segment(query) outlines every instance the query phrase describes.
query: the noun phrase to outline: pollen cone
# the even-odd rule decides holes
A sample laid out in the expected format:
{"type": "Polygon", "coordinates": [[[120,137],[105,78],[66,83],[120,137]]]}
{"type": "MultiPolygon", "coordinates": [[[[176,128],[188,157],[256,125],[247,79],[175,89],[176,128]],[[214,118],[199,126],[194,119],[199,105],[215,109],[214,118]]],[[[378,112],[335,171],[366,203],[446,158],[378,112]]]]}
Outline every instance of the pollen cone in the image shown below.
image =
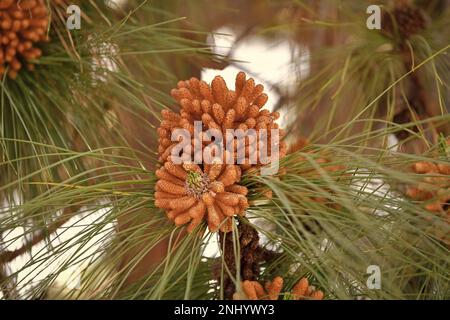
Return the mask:
{"type": "Polygon", "coordinates": [[[34,70],[33,60],[37,59],[42,55],[42,51],[36,45],[47,40],[47,30],[49,23],[49,16],[46,4],[44,0],[0,0],[0,76],[7,72],[10,78],[15,78],[24,65],[30,70],[34,70]]]}

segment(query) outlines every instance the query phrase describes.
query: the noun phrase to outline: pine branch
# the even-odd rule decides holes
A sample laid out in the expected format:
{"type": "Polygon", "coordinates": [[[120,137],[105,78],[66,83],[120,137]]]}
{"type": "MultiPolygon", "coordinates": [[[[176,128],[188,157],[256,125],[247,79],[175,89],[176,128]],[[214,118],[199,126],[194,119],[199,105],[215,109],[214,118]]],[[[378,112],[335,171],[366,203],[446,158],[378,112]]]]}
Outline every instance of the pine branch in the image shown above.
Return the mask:
{"type": "MultiPolygon", "coordinates": [[[[260,269],[263,262],[270,263],[279,256],[279,254],[261,246],[258,232],[246,218],[239,218],[240,223],[237,228],[238,246],[239,247],[240,257],[236,260],[235,252],[236,250],[233,239],[233,235],[221,232],[219,233],[220,243],[220,247],[222,250],[223,261],[227,268],[224,274],[224,279],[218,283],[223,282],[224,299],[232,299],[233,295],[236,291],[235,283],[234,279],[237,272],[237,263],[239,264],[240,276],[242,281],[248,280],[255,281],[260,278],[260,269]]],[[[222,258],[218,263],[222,264],[222,258]]]]}

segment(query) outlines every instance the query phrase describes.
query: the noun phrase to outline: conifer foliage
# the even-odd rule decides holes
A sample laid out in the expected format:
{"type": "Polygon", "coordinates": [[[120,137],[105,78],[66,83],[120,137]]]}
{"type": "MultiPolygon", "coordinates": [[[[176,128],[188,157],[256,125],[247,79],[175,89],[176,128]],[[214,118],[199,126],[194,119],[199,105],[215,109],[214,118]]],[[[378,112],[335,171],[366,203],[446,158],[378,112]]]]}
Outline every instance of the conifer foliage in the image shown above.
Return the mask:
{"type": "Polygon", "coordinates": [[[243,1],[128,0],[124,1],[0,0],[0,299],[181,299],[272,300],[372,299],[448,299],[450,290],[450,173],[449,54],[450,6],[447,0],[379,0],[381,29],[371,29],[366,25],[368,1],[355,0],[243,1]],[[283,47],[291,58],[273,74],[254,69],[252,62],[264,61],[263,70],[280,61],[283,47]],[[213,147],[212,131],[223,137],[223,152],[213,147]],[[250,133],[241,143],[229,132],[250,133]],[[219,42],[230,32],[230,51],[219,42]],[[80,19],[79,28],[68,28],[68,19],[80,19]],[[260,57],[248,47],[264,47],[260,57]],[[180,129],[189,136],[185,142],[179,135],[180,129]],[[277,171],[262,174],[276,164],[277,171]]]}

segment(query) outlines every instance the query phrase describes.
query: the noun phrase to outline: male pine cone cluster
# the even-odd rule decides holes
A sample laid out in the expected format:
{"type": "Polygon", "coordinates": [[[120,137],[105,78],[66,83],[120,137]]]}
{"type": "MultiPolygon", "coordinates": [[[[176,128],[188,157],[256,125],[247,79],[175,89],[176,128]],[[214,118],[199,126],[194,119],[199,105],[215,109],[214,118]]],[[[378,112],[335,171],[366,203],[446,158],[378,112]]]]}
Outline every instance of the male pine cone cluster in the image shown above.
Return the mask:
{"type": "MultiPolygon", "coordinates": [[[[267,282],[264,287],[258,281],[243,281],[242,286],[244,297],[235,292],[234,300],[278,300],[280,296],[283,285],[283,278],[278,276],[272,281],[267,282]]],[[[286,296],[292,300],[322,300],[324,296],[323,292],[314,288],[312,285],[311,287],[307,278],[302,278],[293,288],[291,292],[286,296]]]]}
{"type": "Polygon", "coordinates": [[[155,202],[157,207],[165,209],[169,219],[179,226],[190,223],[186,231],[191,232],[206,218],[210,231],[214,232],[219,229],[223,232],[228,232],[232,230],[232,220],[226,218],[236,215],[243,215],[248,205],[246,188],[237,184],[240,179],[240,168],[235,165],[226,165],[220,162],[205,166],[202,170],[199,165],[192,163],[185,163],[179,166],[167,160],[164,166],[157,170],[156,174],[159,179],[156,185],[155,202]]]}
{"type": "MultiPolygon", "coordinates": [[[[169,219],[179,226],[189,223],[188,229],[189,233],[205,219],[210,231],[230,232],[232,228],[232,217],[236,215],[243,216],[248,205],[246,187],[240,185],[242,171],[258,165],[249,163],[237,164],[236,158],[238,144],[234,143],[234,164],[225,164],[230,154],[228,149],[216,163],[209,164],[203,163],[198,165],[186,160],[182,165],[175,165],[171,158],[172,148],[178,143],[170,140],[175,129],[186,129],[193,137],[190,150],[194,150],[194,121],[201,121],[203,134],[207,129],[218,129],[226,140],[226,129],[253,129],[257,132],[261,129],[268,129],[268,141],[271,141],[271,129],[279,129],[275,121],[280,115],[262,109],[269,98],[263,92],[263,85],[255,85],[254,79],[246,79],[245,73],[241,72],[236,76],[236,87],[234,91],[228,89],[222,77],[216,76],[210,85],[193,77],[187,81],[180,81],[171,94],[181,107],[179,114],[165,109],[161,112],[163,120],[158,130],[159,140],[159,160],[162,166],[156,173],[159,180],[156,185],[155,205],[165,210],[169,219]]],[[[252,152],[257,152],[262,144],[246,138],[245,148],[246,160],[252,152]]],[[[280,130],[279,153],[280,158],[286,153],[286,145],[281,139],[285,133],[280,130]]],[[[202,154],[207,143],[200,141],[200,147],[202,154]]],[[[272,151],[269,142],[266,147],[269,157],[272,151]]],[[[192,151],[191,159],[195,159],[192,151]]]]}
{"type": "MultiPolygon", "coordinates": [[[[159,149],[160,161],[166,161],[176,143],[171,141],[171,135],[174,129],[181,128],[188,130],[192,136],[194,132],[194,121],[201,121],[203,125],[203,131],[210,129],[220,130],[225,141],[227,129],[254,129],[257,133],[261,129],[267,129],[268,136],[266,144],[259,140],[259,144],[246,138],[245,147],[245,153],[247,161],[251,154],[256,154],[264,144],[270,157],[271,153],[271,129],[279,129],[280,141],[278,145],[280,158],[286,154],[286,144],[282,139],[285,133],[275,121],[280,117],[279,113],[262,109],[269,97],[263,92],[264,88],[260,83],[256,85],[254,79],[246,79],[245,73],[241,72],[236,76],[235,90],[229,90],[223,78],[219,76],[215,77],[210,85],[195,78],[179,82],[176,89],[172,90],[171,94],[181,107],[181,113],[166,111],[162,114],[163,120],[158,130],[159,138],[159,149]]],[[[244,171],[253,166],[247,162],[239,165],[244,171]]],[[[238,145],[234,144],[235,160],[238,145]]]]}
{"type": "Polygon", "coordinates": [[[28,69],[33,70],[34,66],[31,61],[38,58],[43,54],[41,50],[34,45],[48,40],[47,34],[47,30],[49,23],[49,15],[45,0],[0,0],[0,77],[7,71],[9,78],[15,78],[22,67],[24,63],[28,69]]]}
{"type": "Polygon", "coordinates": [[[425,209],[434,214],[443,218],[443,224],[434,225],[434,235],[445,243],[450,246],[450,234],[449,230],[450,222],[450,165],[438,164],[423,161],[412,164],[412,171],[417,174],[426,175],[419,184],[406,186],[406,194],[410,199],[418,201],[426,201],[425,209]]]}
{"type": "Polygon", "coordinates": [[[423,178],[422,182],[416,185],[410,185],[406,187],[406,195],[413,200],[422,201],[433,201],[425,205],[425,209],[431,212],[446,214],[449,219],[450,217],[450,165],[441,164],[437,164],[430,162],[422,161],[413,164],[411,168],[414,173],[419,174],[428,175],[423,178]]]}

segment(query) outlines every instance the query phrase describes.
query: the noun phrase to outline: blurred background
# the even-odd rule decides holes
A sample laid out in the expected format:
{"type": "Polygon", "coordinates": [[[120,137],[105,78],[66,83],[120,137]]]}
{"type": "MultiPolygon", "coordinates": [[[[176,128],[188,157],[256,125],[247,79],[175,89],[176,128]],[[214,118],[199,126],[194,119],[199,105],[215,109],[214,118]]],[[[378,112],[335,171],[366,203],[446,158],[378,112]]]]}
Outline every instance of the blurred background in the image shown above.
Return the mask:
{"type": "MultiPolygon", "coordinates": [[[[159,273],[153,271],[166,255],[176,234],[170,225],[165,224],[156,232],[153,223],[163,223],[148,218],[154,211],[149,196],[154,177],[150,173],[156,166],[157,134],[161,109],[177,107],[169,92],[179,81],[195,77],[210,83],[216,75],[221,75],[232,88],[237,72],[242,71],[263,85],[269,98],[266,108],[281,113],[279,124],[288,131],[287,141],[292,148],[307,141],[319,147],[333,144],[347,151],[366,155],[367,163],[358,158],[360,169],[369,171],[379,152],[389,155],[423,156],[450,133],[449,102],[450,98],[449,17],[450,0],[413,1],[395,0],[245,0],[167,0],[139,1],[135,0],[95,1],[82,2],[83,27],[74,37],[59,31],[52,36],[54,48],[44,49],[41,78],[22,78],[7,90],[35,95],[24,104],[59,104],[62,115],[45,120],[48,126],[37,123],[32,129],[19,125],[11,133],[3,128],[2,201],[0,239],[0,298],[25,298],[38,299],[115,297],[126,298],[184,298],[183,293],[172,294],[170,289],[144,289],[159,273]],[[367,29],[367,6],[377,4],[381,7],[382,30],[367,29]],[[48,79],[57,83],[68,83],[66,88],[52,88],[45,94],[48,79]],[[60,67],[61,78],[46,76],[58,69],[58,63],[66,63],[67,69],[60,67]],[[18,145],[25,141],[33,141],[22,149],[18,145]],[[70,63],[76,71],[76,77],[69,70],[70,63]],[[128,243],[133,236],[137,245],[128,243]],[[34,89],[27,86],[27,81],[35,85],[34,89]]],[[[389,186],[371,176],[357,185],[365,192],[379,197],[374,201],[379,216],[398,207],[398,203],[387,203],[378,208],[380,199],[399,199],[389,186]]],[[[199,255],[207,269],[211,260],[219,258],[218,238],[208,235],[204,239],[199,255]]],[[[210,298],[219,296],[206,271],[199,281],[204,285],[188,298],[210,298]]],[[[359,293],[341,289],[336,289],[336,298],[357,297],[359,293]]],[[[322,285],[330,285],[323,269],[317,277],[322,285]]],[[[384,298],[402,297],[399,289],[392,289],[384,298]]],[[[64,16],[64,9],[53,9],[53,20],[64,16]]],[[[277,238],[265,235],[266,242],[276,248],[277,238]]],[[[9,120],[6,109],[2,109],[2,129],[9,120]]],[[[442,264],[440,283],[449,278],[442,264]]],[[[392,170],[403,165],[397,162],[386,164],[392,170]]],[[[271,233],[274,224],[261,224],[271,233]]],[[[441,258],[449,248],[439,246],[441,258]]],[[[448,291],[436,294],[448,298],[448,291]]],[[[19,120],[11,115],[11,124],[19,120]]]]}

